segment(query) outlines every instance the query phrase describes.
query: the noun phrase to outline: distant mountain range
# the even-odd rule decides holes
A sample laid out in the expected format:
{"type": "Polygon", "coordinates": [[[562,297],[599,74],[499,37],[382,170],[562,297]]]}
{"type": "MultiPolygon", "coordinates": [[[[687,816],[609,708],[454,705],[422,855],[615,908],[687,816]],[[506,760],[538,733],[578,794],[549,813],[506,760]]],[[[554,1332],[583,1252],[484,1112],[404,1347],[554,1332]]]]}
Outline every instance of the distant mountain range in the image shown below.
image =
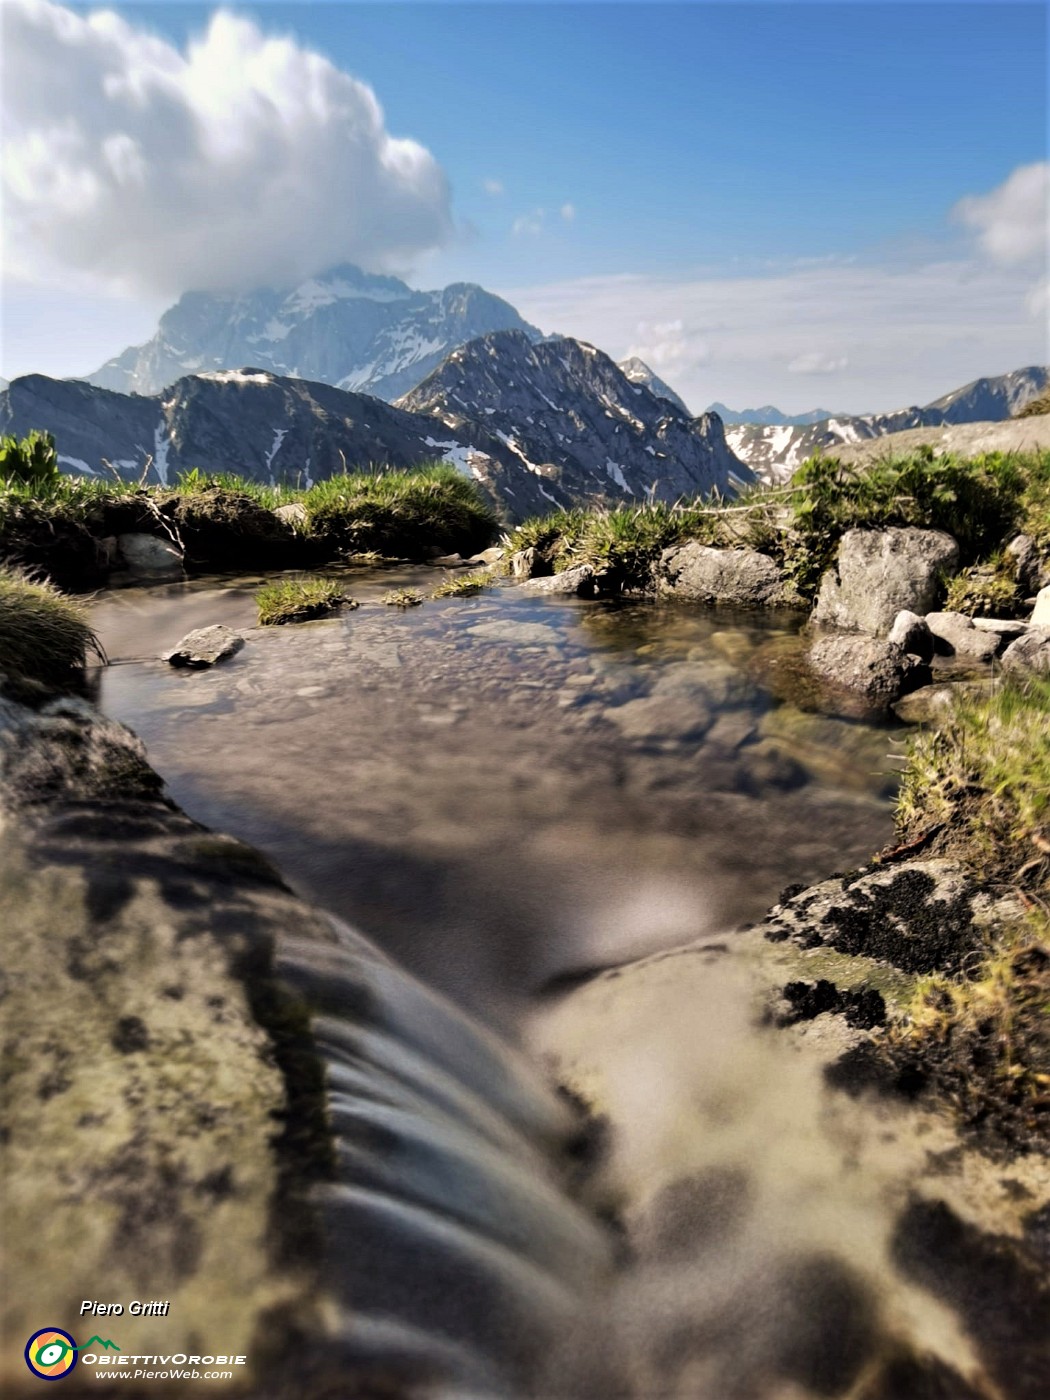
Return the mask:
{"type": "Polygon", "coordinates": [[[151,479],[169,483],[182,470],[231,471],[259,481],[306,484],[352,467],[407,467],[442,457],[476,480],[506,520],[519,520],[561,506],[652,497],[666,501],[717,489],[726,493],[753,476],[728,450],[720,420],[712,415],[695,420],[642,385],[632,384],[604,353],[565,337],[536,343],[526,330],[493,333],[460,347],[398,404],[315,381],[281,376],[261,367],[183,376],[154,395],[120,393],[86,383],[31,375],[18,378],[0,395],[0,433],[26,434],[33,427],[52,431],[65,470],[100,475],[110,465],[125,476],[137,478],[148,464],[151,479]]]}
{"type": "Polygon", "coordinates": [[[126,393],[155,394],[188,374],[254,365],[281,376],[302,378],[391,400],[414,386],[459,345],[495,330],[514,329],[538,340],[541,332],[524,321],[509,303],[473,284],[456,284],[437,291],[415,291],[396,278],[371,275],[348,263],[289,289],[264,288],[239,296],[189,292],[162,316],[156,334],[143,346],[130,347],[85,378],[93,385],[126,393]]]}
{"type": "Polygon", "coordinates": [[[1031,366],[1003,375],[978,379],[921,407],[915,406],[883,414],[833,416],[811,424],[752,425],[740,424],[727,428],[726,439],[733,452],[748,464],[760,479],[770,482],[785,481],[804,460],[818,451],[831,452],[839,445],[850,444],[909,429],[967,423],[1001,421],[1011,417],[1050,383],[1050,367],[1031,366]]]}
{"type": "Polygon", "coordinates": [[[708,412],[717,412],[727,427],[741,425],[782,426],[805,426],[834,417],[844,416],[824,409],[817,409],[794,415],[786,415],[772,405],[765,405],[759,408],[734,411],[720,403],[716,402],[709,406],[708,412]]]}

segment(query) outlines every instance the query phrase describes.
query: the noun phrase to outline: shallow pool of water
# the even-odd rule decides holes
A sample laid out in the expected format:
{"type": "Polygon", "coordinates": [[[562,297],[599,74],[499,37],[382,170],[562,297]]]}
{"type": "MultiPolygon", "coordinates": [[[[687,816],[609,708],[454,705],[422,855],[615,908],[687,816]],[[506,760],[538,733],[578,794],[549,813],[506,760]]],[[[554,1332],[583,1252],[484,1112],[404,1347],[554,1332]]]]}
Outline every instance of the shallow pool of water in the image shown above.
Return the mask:
{"type": "Polygon", "coordinates": [[[805,713],[774,699],[764,683],[769,659],[792,649],[799,619],[660,606],[530,598],[511,586],[400,611],[379,601],[394,586],[431,590],[441,573],[416,568],[349,576],[360,607],[331,620],[280,628],[254,628],[256,579],[215,579],[102,593],[92,615],[113,664],[101,675],[101,705],[140,734],[176,800],[201,821],[244,838],[271,854],[295,888],[349,920],[428,982],[500,1024],[512,1023],[524,1002],[581,973],[759,919],[784,886],[856,865],[891,837],[894,731],[805,713]],[[189,629],[218,621],[245,631],[248,643],[236,657],[208,672],[178,673],[157,658],[189,629]]]}

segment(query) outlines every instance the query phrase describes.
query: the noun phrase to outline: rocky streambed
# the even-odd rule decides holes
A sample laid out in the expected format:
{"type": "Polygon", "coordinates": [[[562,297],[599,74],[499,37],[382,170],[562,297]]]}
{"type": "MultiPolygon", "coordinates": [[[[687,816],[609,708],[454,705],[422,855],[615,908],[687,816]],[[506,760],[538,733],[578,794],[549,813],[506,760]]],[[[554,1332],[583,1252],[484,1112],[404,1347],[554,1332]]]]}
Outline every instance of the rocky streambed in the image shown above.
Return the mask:
{"type": "MultiPolygon", "coordinates": [[[[59,990],[47,1019],[22,1027],[21,1087],[41,1103],[42,1149],[23,1122],[14,1167],[33,1211],[41,1154],[58,1154],[47,1212],[55,1232],[81,1227],[93,1192],[104,1203],[85,1257],[116,1288],[169,1284],[206,1345],[209,1304],[291,1395],[524,1395],[538,1400],[850,1396],[855,1400],[1042,1396],[1047,1378],[1046,1159],[974,1144],[934,1102],[875,1093],[858,1054],[936,956],[936,933],[997,916],[950,860],[904,858],[872,871],[864,863],[889,840],[899,726],[820,713],[798,683],[802,616],[497,591],[398,612],[380,597],[429,577],[418,570],[353,577],[354,613],[292,628],[253,629],[255,579],[208,579],[100,595],[93,616],[114,665],[98,677],[102,711],[139,733],[181,812],[169,805],[119,728],[73,781],[10,755],[78,750],[54,728],[93,726],[89,710],[6,716],[8,810],[18,859],[4,886],[26,948],[55,940],[59,990]],[[182,674],[156,659],[195,624],[236,627],[246,645],[214,669],[182,674]],[[139,1212],[155,1234],[114,1263],[105,1251],[139,1212]],[[129,1179],[173,1183],[165,1208],[153,1211],[129,1179]],[[224,1035],[241,1048],[225,1080],[214,1079],[224,1035]],[[120,1098],[120,1112],[89,1102],[92,1082],[120,1098]]],[[[15,1304],[16,1331],[56,1283],[40,1251],[32,1257],[43,1291],[15,1304]]]]}

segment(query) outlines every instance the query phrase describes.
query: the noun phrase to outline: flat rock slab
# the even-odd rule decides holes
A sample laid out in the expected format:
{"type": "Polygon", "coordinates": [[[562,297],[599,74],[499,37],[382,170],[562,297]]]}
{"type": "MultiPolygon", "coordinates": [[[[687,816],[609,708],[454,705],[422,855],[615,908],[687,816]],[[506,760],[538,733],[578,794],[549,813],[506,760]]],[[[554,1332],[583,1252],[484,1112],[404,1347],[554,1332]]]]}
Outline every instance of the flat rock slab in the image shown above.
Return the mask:
{"type": "Polygon", "coordinates": [[[469,635],[476,637],[483,641],[508,643],[514,645],[554,645],[561,641],[561,635],[557,629],[549,625],[538,623],[517,622],[509,620],[494,620],[477,624],[467,629],[469,635]]]}
{"type": "Polygon", "coordinates": [[[204,669],[232,656],[244,646],[244,637],[219,623],[205,628],[195,630],[185,635],[175,649],[163,656],[173,667],[189,669],[204,669]]]}
{"type": "Polygon", "coordinates": [[[577,596],[592,597],[595,591],[593,566],[582,564],[550,576],[531,579],[520,585],[522,590],[531,594],[539,594],[561,596],[577,596]]]}

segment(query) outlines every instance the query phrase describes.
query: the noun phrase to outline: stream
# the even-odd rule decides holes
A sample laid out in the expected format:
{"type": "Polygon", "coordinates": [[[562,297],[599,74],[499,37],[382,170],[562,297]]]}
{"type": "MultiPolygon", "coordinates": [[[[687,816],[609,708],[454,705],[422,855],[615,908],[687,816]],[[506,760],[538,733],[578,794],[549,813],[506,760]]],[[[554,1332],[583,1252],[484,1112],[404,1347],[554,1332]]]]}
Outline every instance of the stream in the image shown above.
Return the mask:
{"type": "Polygon", "coordinates": [[[753,928],[786,887],[859,866],[890,839],[900,731],[800,709],[775,676],[798,650],[800,617],[536,597],[511,587],[401,610],[381,602],[391,588],[431,589],[441,574],[419,567],[344,576],[360,607],[327,621],[256,629],[253,578],[213,578],[102,593],[91,614],[112,664],[98,676],[102,708],[142,737],[173,798],[195,819],[248,841],[271,857],[296,891],[344,921],[456,1010],[432,1011],[384,971],[398,1034],[411,1049],[386,1108],[360,1106],[362,1033],[331,1017],[322,1024],[336,1129],[382,1131],[397,1151],[376,1167],[351,1136],[340,1148],[356,1177],[335,1189],[334,1235],[369,1243],[390,1315],[412,1314],[413,1259],[422,1289],[435,1280],[423,1322],[456,1344],[504,1354],[536,1338],[512,1388],[464,1369],[446,1395],[526,1393],[538,1400],[794,1400],[843,1395],[862,1400],[1026,1400],[1038,1390],[1010,1384],[964,1301],[974,1293],[942,1294],[901,1242],[907,1214],[944,1198],[962,1219],[1015,1235],[1033,1183],[960,1144],[947,1122],[924,1110],[831,1092],[822,1071],[844,1046],[833,1017],[781,1032],[761,1023],[762,999],[798,971],[753,928]],[[484,1023],[591,1111],[595,1157],[578,1191],[591,1219],[615,1222],[605,1243],[532,1162],[525,1114],[481,1131],[488,1058],[456,1015],[484,1023]],[[233,659],[207,672],[177,673],[157,658],[192,628],[215,622],[244,631],[248,643],[233,659]],[[468,1086],[471,1106],[419,1124],[419,1104],[442,1099],[443,1065],[468,1086]],[[391,1189],[428,1206],[427,1222],[399,1205],[395,1229],[384,1213],[391,1189]],[[451,1220],[471,1222],[470,1247],[445,1237],[451,1220]],[[508,1300],[479,1344],[487,1298],[508,1300]],[[442,1313],[465,1270],[469,1298],[442,1313]]]}

